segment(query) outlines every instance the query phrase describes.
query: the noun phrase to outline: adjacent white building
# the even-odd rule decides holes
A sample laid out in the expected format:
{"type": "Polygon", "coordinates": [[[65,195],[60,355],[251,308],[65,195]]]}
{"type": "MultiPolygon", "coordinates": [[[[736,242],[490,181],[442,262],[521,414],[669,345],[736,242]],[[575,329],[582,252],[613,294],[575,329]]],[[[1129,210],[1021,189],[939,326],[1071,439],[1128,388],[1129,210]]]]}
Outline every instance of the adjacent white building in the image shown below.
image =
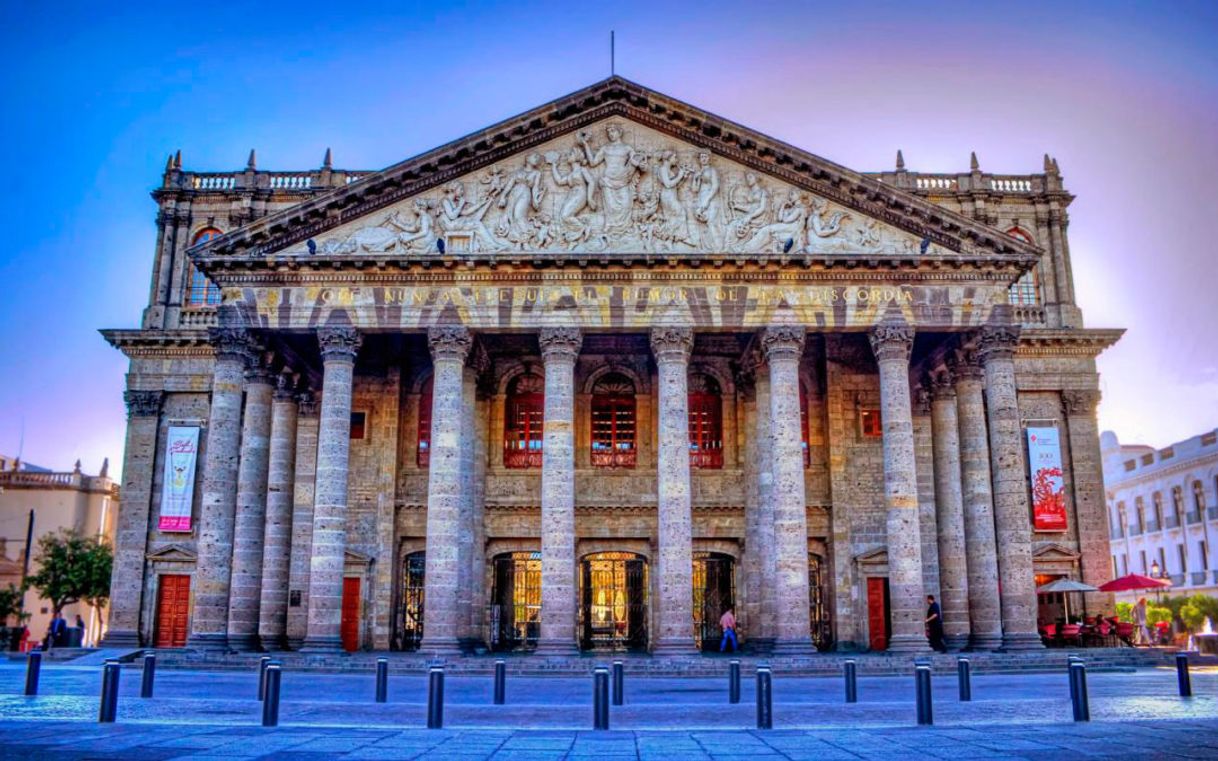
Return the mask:
{"type": "MultiPolygon", "coordinates": [[[[1111,550],[1114,576],[1132,573],[1169,578],[1172,583],[1171,594],[1218,594],[1218,571],[1211,541],[1218,537],[1218,428],[1158,450],[1144,445],[1122,445],[1114,432],[1102,433],[1103,468],[1110,527],[1111,550]]],[[[1118,600],[1134,600],[1140,593],[1118,594],[1118,600]]]]}

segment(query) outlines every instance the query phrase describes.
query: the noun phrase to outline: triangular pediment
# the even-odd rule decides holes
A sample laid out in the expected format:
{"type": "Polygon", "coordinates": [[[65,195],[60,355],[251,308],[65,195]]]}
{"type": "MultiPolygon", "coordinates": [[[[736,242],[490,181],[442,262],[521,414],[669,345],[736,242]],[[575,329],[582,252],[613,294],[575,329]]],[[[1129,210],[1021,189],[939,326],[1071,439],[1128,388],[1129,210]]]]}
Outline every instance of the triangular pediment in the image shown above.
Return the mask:
{"type": "Polygon", "coordinates": [[[197,561],[197,554],[185,546],[178,544],[172,544],[157,550],[146,555],[147,560],[154,562],[176,562],[193,563],[197,561]]]}
{"type": "Polygon", "coordinates": [[[1036,248],[912,194],[615,76],[578,92],[244,226],[203,246],[194,256],[204,267],[218,259],[313,256],[319,258],[426,257],[464,254],[683,254],[705,252],[730,255],[940,257],[981,254],[1031,262],[1036,248]]]}
{"type": "Polygon", "coordinates": [[[1080,559],[1080,554],[1062,545],[1054,543],[1050,543],[1041,546],[1033,552],[1033,560],[1040,562],[1074,562],[1080,559]]]}

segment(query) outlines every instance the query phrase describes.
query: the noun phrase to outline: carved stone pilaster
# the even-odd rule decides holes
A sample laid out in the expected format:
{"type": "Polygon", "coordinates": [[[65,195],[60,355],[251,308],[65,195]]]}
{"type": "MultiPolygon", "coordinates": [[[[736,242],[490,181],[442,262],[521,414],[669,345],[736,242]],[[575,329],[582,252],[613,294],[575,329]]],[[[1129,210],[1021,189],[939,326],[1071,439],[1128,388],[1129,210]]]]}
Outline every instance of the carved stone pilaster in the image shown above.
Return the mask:
{"type": "Polygon", "coordinates": [[[683,363],[687,362],[692,352],[693,342],[693,329],[682,327],[652,328],[650,339],[651,346],[657,362],[677,361],[683,363]]]}
{"type": "Polygon", "coordinates": [[[124,396],[124,401],[127,407],[129,417],[153,417],[159,415],[165,395],[163,391],[125,391],[124,396]]]}
{"type": "Polygon", "coordinates": [[[333,360],[354,362],[355,358],[362,343],[362,337],[356,328],[345,326],[333,326],[318,329],[317,334],[318,341],[323,361],[333,360]]]}
{"type": "Polygon", "coordinates": [[[1101,392],[1095,388],[1086,390],[1066,390],[1062,392],[1062,398],[1067,414],[1071,416],[1094,415],[1101,399],[1101,392]]]}
{"type": "Polygon", "coordinates": [[[763,332],[761,338],[761,343],[767,359],[772,361],[781,357],[789,357],[798,359],[802,356],[806,334],[806,328],[801,325],[776,325],[767,327],[763,332]]]}
{"type": "Polygon", "coordinates": [[[870,342],[877,361],[883,361],[889,359],[908,361],[914,340],[914,328],[902,323],[892,322],[885,322],[874,326],[869,336],[870,342]]]}
{"type": "Polygon", "coordinates": [[[543,360],[548,363],[553,360],[574,362],[578,357],[582,342],[582,336],[579,328],[569,327],[557,327],[555,328],[544,328],[539,332],[538,339],[543,360]]]}
{"type": "Polygon", "coordinates": [[[448,359],[453,359],[464,361],[471,349],[474,339],[467,328],[460,326],[443,326],[429,329],[428,334],[428,344],[433,360],[448,359]]]}

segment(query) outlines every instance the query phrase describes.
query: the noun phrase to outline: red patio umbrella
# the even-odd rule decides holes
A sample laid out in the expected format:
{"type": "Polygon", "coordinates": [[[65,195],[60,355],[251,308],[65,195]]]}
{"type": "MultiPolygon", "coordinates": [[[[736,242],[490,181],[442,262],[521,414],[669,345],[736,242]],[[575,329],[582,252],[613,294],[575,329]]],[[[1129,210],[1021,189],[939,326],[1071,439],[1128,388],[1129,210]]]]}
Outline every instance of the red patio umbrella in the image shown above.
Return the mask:
{"type": "Polygon", "coordinates": [[[1171,586],[1170,580],[1164,579],[1157,579],[1137,574],[1128,574],[1101,585],[1098,589],[1102,592],[1120,592],[1162,588],[1171,586]]]}

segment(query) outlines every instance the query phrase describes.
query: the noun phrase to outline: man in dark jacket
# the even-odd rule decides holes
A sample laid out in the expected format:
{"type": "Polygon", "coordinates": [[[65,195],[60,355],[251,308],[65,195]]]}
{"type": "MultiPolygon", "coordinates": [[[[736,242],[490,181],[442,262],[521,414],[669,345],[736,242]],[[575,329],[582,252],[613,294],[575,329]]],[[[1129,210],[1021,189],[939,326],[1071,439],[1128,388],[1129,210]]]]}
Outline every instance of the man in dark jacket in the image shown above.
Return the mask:
{"type": "Polygon", "coordinates": [[[944,639],[944,631],[941,610],[933,595],[927,595],[928,607],[926,619],[927,635],[930,645],[935,651],[946,652],[946,647],[944,639]]]}

